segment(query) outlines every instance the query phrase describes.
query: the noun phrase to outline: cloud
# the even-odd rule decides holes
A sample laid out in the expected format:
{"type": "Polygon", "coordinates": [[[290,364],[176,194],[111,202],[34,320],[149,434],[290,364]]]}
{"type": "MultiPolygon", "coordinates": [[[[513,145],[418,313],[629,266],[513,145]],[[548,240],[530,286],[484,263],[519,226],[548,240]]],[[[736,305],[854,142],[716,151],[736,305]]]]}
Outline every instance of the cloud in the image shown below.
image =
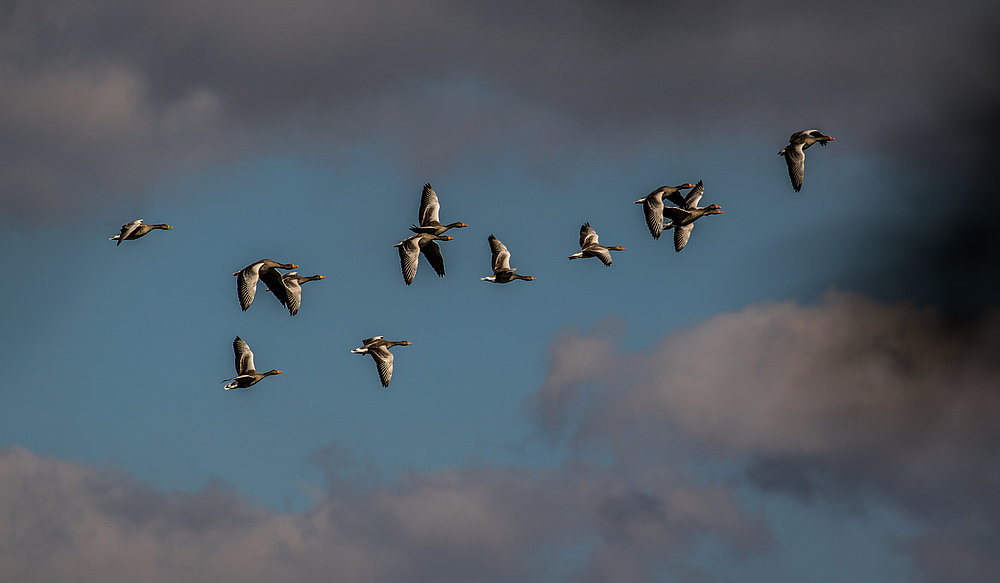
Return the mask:
{"type": "Polygon", "coordinates": [[[776,0],[768,3],[529,2],[483,5],[448,0],[363,2],[242,3],[235,0],[207,0],[196,8],[177,0],[138,5],[120,0],[9,3],[0,14],[3,128],[8,143],[0,152],[0,202],[26,216],[141,189],[161,178],[274,149],[304,152],[342,147],[379,137],[403,163],[440,171],[471,150],[511,149],[531,160],[565,153],[567,147],[608,155],[664,143],[701,144],[766,132],[778,142],[804,124],[857,134],[859,151],[883,156],[886,131],[912,121],[932,129],[944,113],[983,106],[996,91],[994,29],[996,3],[974,2],[944,10],[941,2],[840,4],[838,9],[776,0]],[[947,44],[926,42],[928,30],[947,44]]]}
{"type": "MultiPolygon", "coordinates": [[[[619,460],[647,460],[663,452],[692,451],[701,459],[746,461],[746,479],[757,488],[861,510],[866,503],[889,503],[927,526],[929,534],[900,545],[915,553],[935,540],[1000,540],[1000,506],[995,495],[1000,483],[1000,360],[1000,311],[989,309],[976,319],[953,318],[905,303],[887,304],[858,295],[830,292],[817,306],[778,303],[749,306],[741,312],[719,315],[689,329],[671,332],[649,352],[621,351],[614,336],[605,333],[567,334],[554,343],[545,384],[528,408],[555,435],[569,435],[576,447],[605,443],[619,460]],[[547,412],[550,401],[581,412],[581,418],[570,422],[547,412]],[[601,358],[583,358],[592,364],[579,368],[584,353],[599,353],[601,358]]],[[[990,546],[953,544],[917,561],[931,580],[981,580],[961,573],[988,572],[996,553],[976,552],[990,546]]]]}
{"type": "MultiPolygon", "coordinates": [[[[603,580],[599,572],[651,573],[684,557],[698,536],[710,535],[743,552],[759,549],[770,539],[760,517],[741,510],[726,487],[696,487],[673,472],[673,478],[649,481],[573,463],[557,471],[529,472],[515,469],[485,468],[402,475],[391,485],[364,485],[341,479],[317,492],[313,508],[301,514],[279,514],[251,504],[226,485],[213,484],[196,493],[162,492],[109,468],[96,468],[39,456],[17,447],[0,452],[0,561],[5,565],[0,581],[111,580],[176,581],[313,581],[336,574],[337,581],[378,583],[412,581],[527,581],[543,572],[573,570],[579,580],[603,580]],[[587,565],[561,564],[552,557],[565,547],[585,548],[592,560],[587,565]]],[[[328,470],[338,457],[320,453],[328,470]]]]}

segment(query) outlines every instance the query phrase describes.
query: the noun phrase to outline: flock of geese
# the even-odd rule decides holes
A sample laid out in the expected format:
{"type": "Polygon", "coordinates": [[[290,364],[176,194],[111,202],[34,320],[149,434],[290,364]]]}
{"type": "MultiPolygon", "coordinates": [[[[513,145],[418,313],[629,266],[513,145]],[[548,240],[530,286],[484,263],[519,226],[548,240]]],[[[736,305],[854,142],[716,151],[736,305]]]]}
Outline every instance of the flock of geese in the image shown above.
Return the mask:
{"type": "MultiPolygon", "coordinates": [[[[674,230],[674,250],[679,253],[687,244],[696,220],[706,215],[723,214],[720,205],[697,206],[704,193],[703,181],[696,184],[686,183],[676,186],[662,186],[634,203],[642,204],[647,227],[653,238],[658,239],[664,230],[674,230]],[[681,190],[690,190],[686,196],[681,194],[681,190]],[[677,205],[667,207],[665,200],[677,205]]],[[[444,259],[438,241],[454,240],[443,233],[453,228],[463,228],[469,226],[461,222],[442,224],[439,219],[440,204],[436,193],[429,183],[424,185],[419,208],[419,224],[409,227],[414,234],[392,246],[398,248],[403,279],[408,286],[415,278],[421,253],[440,278],[445,275],[444,259]]],[[[236,272],[238,296],[242,311],[246,311],[254,301],[258,282],[262,281],[292,317],[298,313],[302,299],[302,285],[307,282],[324,279],[323,274],[304,277],[292,271],[283,274],[278,271],[296,269],[298,265],[280,263],[267,259],[261,259],[236,272]]],[[[804,170],[805,150],[817,142],[822,146],[835,139],[814,129],[794,133],[789,139],[789,145],[777,153],[785,158],[794,192],[801,191],[804,170]]],[[[283,373],[275,368],[262,374],[256,371],[253,352],[238,335],[233,342],[236,376],[224,381],[226,390],[249,388],[268,376],[283,373]]],[[[412,345],[407,341],[387,341],[381,335],[362,340],[362,346],[351,351],[355,354],[369,355],[373,358],[383,387],[388,387],[393,373],[393,356],[389,349],[395,346],[412,345]]],[[[494,274],[480,279],[502,285],[517,280],[533,281],[534,277],[517,274],[510,264],[511,254],[500,240],[490,233],[488,240],[492,254],[491,265],[494,274]]],[[[579,250],[568,259],[596,257],[606,266],[612,265],[611,251],[624,251],[624,246],[601,246],[597,233],[587,222],[580,227],[579,250]]],[[[140,219],[123,225],[119,234],[110,238],[120,245],[122,241],[138,239],[157,229],[172,230],[168,224],[145,224],[140,219]]]]}

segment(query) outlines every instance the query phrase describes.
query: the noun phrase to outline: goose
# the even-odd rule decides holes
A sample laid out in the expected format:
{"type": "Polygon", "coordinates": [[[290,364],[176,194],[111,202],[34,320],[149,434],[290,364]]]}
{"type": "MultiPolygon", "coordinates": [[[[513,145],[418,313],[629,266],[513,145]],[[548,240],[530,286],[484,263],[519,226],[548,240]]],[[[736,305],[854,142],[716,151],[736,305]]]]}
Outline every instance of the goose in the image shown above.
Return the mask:
{"type": "Polygon", "coordinates": [[[463,228],[469,226],[461,222],[455,222],[444,226],[439,220],[439,215],[440,205],[437,196],[430,183],[424,185],[418,213],[419,217],[419,226],[415,225],[411,226],[410,230],[416,233],[425,233],[437,235],[441,235],[452,228],[463,228]]]}
{"type": "Polygon", "coordinates": [[[388,387],[393,373],[393,356],[389,349],[394,346],[404,346],[413,344],[407,341],[388,341],[384,340],[383,336],[376,336],[362,341],[363,346],[350,351],[355,354],[366,354],[371,355],[375,362],[381,382],[383,387],[388,387]]]}
{"type": "Polygon", "coordinates": [[[613,250],[620,251],[626,249],[621,246],[608,247],[599,244],[597,232],[587,222],[581,226],[579,243],[582,250],[568,257],[570,259],[592,257],[597,257],[607,266],[612,265],[612,258],[609,251],[613,250]]]}
{"type": "Polygon", "coordinates": [[[668,223],[663,225],[664,229],[674,228],[674,241],[675,251],[678,252],[685,247],[692,231],[694,221],[703,216],[723,213],[719,205],[712,204],[707,207],[701,207],[697,206],[704,192],[703,182],[699,181],[689,193],[686,198],[671,195],[670,200],[678,203],[679,207],[664,207],[663,212],[665,216],[672,220],[668,223]]]}
{"type": "Polygon", "coordinates": [[[655,190],[649,194],[635,202],[635,204],[643,204],[643,209],[648,229],[654,239],[658,239],[661,234],[663,226],[663,210],[664,206],[662,198],[665,196],[669,197],[675,194],[679,195],[679,190],[694,188],[694,184],[686,183],[676,187],[663,186],[655,190]]]}
{"type": "Polygon", "coordinates": [[[143,218],[130,222],[122,226],[119,234],[112,237],[108,240],[113,240],[118,241],[117,246],[124,240],[134,240],[144,236],[155,229],[172,230],[172,226],[165,224],[142,224],[143,218]]]}
{"type": "MultiPolygon", "coordinates": [[[[269,285],[268,289],[279,301],[282,305],[287,307],[291,316],[295,316],[300,308],[301,302],[301,284],[306,282],[324,279],[326,276],[320,275],[316,275],[308,277],[300,276],[295,272],[290,272],[281,276],[281,284],[277,290],[269,285]]],[[[269,272],[278,273],[276,270],[270,269],[269,272]]],[[[264,273],[262,273],[260,278],[264,279],[264,273]]]]}
{"type": "Polygon", "coordinates": [[[427,233],[418,233],[392,246],[398,248],[403,277],[406,285],[410,285],[414,279],[418,266],[419,252],[423,254],[440,278],[445,274],[444,260],[439,246],[435,241],[440,240],[445,241],[454,239],[449,236],[444,236],[427,233]]]}
{"type": "Polygon", "coordinates": [[[778,152],[778,156],[784,156],[788,167],[789,174],[794,191],[799,192],[802,186],[804,171],[805,149],[818,142],[821,146],[825,146],[827,142],[835,140],[832,136],[824,135],[821,131],[813,129],[793,133],[789,139],[789,145],[778,152]]]}
{"type": "Polygon", "coordinates": [[[233,347],[235,355],[235,365],[237,376],[220,382],[229,383],[224,386],[225,390],[249,388],[264,378],[271,375],[282,374],[281,370],[273,369],[265,373],[258,373],[255,369],[253,358],[254,356],[247,343],[238,336],[233,340],[233,347]]]}
{"type": "Polygon", "coordinates": [[[238,294],[242,310],[246,311],[253,302],[259,277],[264,279],[267,284],[276,288],[282,285],[280,273],[274,268],[289,269],[294,269],[299,266],[295,264],[281,264],[268,259],[261,259],[234,273],[233,276],[239,276],[237,282],[238,294]]]}
{"type": "Polygon", "coordinates": [[[510,257],[510,253],[502,242],[497,239],[494,235],[490,234],[488,240],[492,254],[492,259],[491,264],[494,276],[482,277],[481,280],[500,284],[508,283],[518,279],[529,281],[537,279],[533,277],[520,275],[515,273],[516,268],[511,268],[509,263],[510,257]]]}

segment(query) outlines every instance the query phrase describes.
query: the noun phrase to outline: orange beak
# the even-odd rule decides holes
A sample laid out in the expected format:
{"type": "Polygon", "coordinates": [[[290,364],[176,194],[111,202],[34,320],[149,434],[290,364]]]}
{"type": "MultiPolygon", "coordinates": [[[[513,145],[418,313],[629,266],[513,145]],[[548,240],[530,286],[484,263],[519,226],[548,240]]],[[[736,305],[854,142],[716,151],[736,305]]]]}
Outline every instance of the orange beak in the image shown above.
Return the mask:
{"type": "Polygon", "coordinates": [[[295,264],[292,264],[292,268],[298,268],[299,266],[295,264]]]}
{"type": "Polygon", "coordinates": [[[168,225],[166,227],[167,230],[172,230],[173,228],[172,226],[168,225]]]}
{"type": "Polygon", "coordinates": [[[326,276],[320,275],[319,274],[319,279],[323,279],[327,277],[326,276]]]}

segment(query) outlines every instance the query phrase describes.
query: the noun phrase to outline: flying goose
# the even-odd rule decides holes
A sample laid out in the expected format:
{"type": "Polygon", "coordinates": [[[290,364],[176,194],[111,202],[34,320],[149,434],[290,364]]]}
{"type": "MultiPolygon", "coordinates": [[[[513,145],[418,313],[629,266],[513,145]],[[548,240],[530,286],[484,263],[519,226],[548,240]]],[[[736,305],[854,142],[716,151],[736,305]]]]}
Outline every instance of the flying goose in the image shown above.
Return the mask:
{"type": "Polygon", "coordinates": [[[112,237],[108,240],[113,240],[118,241],[117,246],[124,240],[134,240],[144,236],[155,229],[172,230],[172,226],[165,224],[142,224],[143,218],[130,222],[122,226],[119,234],[112,237]]]}
{"type": "Polygon", "coordinates": [[[381,383],[383,387],[388,387],[393,373],[393,356],[389,349],[394,346],[407,345],[413,344],[407,341],[397,341],[393,342],[384,340],[382,335],[362,340],[363,347],[351,350],[352,353],[365,355],[366,354],[371,355],[376,364],[381,383]]]}
{"type": "MultiPolygon", "coordinates": [[[[308,277],[300,276],[295,272],[290,272],[280,276],[281,285],[272,287],[268,282],[268,289],[279,301],[284,306],[288,308],[290,315],[295,316],[300,308],[302,291],[300,285],[306,282],[324,279],[326,276],[320,275],[316,275],[308,277]]],[[[275,269],[268,270],[268,279],[271,279],[270,272],[278,273],[275,269]]],[[[261,272],[261,279],[264,279],[265,272],[261,272]]]]}
{"type": "Polygon", "coordinates": [[[469,226],[461,222],[455,222],[444,226],[439,220],[439,215],[440,205],[437,196],[430,183],[424,185],[419,208],[419,226],[415,225],[411,226],[410,230],[416,233],[425,233],[437,235],[441,235],[451,228],[461,228],[469,226]]]}
{"type": "Polygon", "coordinates": [[[268,259],[261,259],[234,273],[233,276],[238,276],[237,285],[239,298],[242,310],[246,311],[253,302],[259,277],[264,280],[269,286],[282,287],[281,274],[274,268],[293,269],[299,266],[295,264],[281,264],[268,259]]]}
{"type": "Polygon", "coordinates": [[[249,388],[265,377],[278,374],[283,374],[281,370],[273,369],[265,373],[258,373],[255,369],[253,358],[254,356],[248,345],[238,335],[233,342],[233,347],[235,355],[235,365],[237,376],[220,382],[228,383],[223,387],[227,390],[249,388]]]}
{"type": "Polygon", "coordinates": [[[663,186],[655,190],[649,194],[635,202],[635,204],[643,204],[643,209],[648,229],[654,239],[658,239],[661,234],[663,226],[663,197],[678,194],[680,190],[694,188],[694,184],[686,183],[676,187],[663,186]]]}
{"type": "Polygon", "coordinates": [[[712,204],[707,207],[701,207],[697,206],[704,192],[703,182],[699,181],[685,198],[678,194],[670,196],[671,201],[678,203],[679,207],[664,207],[662,214],[672,220],[663,226],[664,229],[674,228],[674,241],[675,251],[678,252],[685,247],[692,231],[694,221],[703,216],[723,213],[719,205],[712,204]]]}
{"type": "Polygon", "coordinates": [[[403,277],[406,285],[410,285],[414,279],[418,267],[419,253],[422,253],[440,278],[445,275],[444,259],[439,246],[435,241],[440,240],[445,241],[454,239],[449,236],[444,236],[427,233],[417,233],[394,245],[398,249],[403,277]]]}
{"type": "Polygon", "coordinates": [[[612,260],[609,250],[626,250],[621,246],[608,247],[599,244],[597,232],[587,222],[581,226],[579,243],[582,250],[568,257],[570,259],[592,257],[597,257],[603,262],[605,266],[611,266],[612,260]]]}
{"type": "Polygon", "coordinates": [[[508,283],[517,279],[529,281],[537,279],[530,276],[515,274],[516,268],[510,268],[510,254],[504,244],[491,234],[488,238],[492,254],[492,259],[491,264],[494,276],[482,277],[481,280],[500,284],[508,283]]]}
{"type": "Polygon", "coordinates": [[[795,192],[799,192],[802,186],[804,171],[805,149],[818,142],[821,146],[825,146],[828,141],[834,141],[833,137],[825,135],[820,131],[815,129],[811,129],[793,133],[789,139],[789,145],[778,152],[778,156],[784,156],[787,164],[790,178],[795,192]]]}

